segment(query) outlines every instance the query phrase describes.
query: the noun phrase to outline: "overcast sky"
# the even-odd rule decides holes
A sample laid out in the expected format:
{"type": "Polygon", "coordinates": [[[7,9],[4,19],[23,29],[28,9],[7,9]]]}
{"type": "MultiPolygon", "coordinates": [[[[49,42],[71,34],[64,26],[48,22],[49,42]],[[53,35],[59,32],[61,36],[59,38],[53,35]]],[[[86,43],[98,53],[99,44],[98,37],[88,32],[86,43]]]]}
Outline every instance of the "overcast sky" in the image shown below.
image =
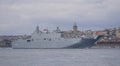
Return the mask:
{"type": "Polygon", "coordinates": [[[0,0],[0,35],[10,35],[27,34],[31,34],[35,29],[37,25],[41,28],[39,29],[42,30],[45,28],[52,30],[56,29],[57,25],[58,26],[63,30],[72,30],[72,25],[73,27],[74,22],[76,22],[79,28],[79,30],[92,29],[100,29],[116,27],[120,27],[120,0],[0,0]]]}

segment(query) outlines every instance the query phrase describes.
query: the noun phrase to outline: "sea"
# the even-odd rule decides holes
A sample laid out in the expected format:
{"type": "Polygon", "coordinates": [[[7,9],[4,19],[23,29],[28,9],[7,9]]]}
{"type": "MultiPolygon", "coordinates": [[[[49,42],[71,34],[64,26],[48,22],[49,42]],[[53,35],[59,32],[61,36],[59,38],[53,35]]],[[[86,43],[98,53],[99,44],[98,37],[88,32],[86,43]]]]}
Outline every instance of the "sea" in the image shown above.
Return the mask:
{"type": "Polygon", "coordinates": [[[20,49],[4,48],[0,48],[0,66],[120,66],[120,49],[113,48],[105,49],[20,49]]]}

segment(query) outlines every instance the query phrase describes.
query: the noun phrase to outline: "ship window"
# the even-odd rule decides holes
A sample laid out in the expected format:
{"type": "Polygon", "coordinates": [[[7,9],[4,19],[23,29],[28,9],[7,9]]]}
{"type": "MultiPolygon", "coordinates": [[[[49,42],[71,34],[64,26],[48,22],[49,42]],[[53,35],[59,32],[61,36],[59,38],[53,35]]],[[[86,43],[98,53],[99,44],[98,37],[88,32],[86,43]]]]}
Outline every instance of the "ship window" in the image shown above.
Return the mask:
{"type": "Polygon", "coordinates": [[[46,38],[43,39],[46,40],[46,38]]]}
{"type": "Polygon", "coordinates": [[[51,39],[48,40],[51,41],[51,39]]]}
{"type": "Polygon", "coordinates": [[[30,42],[32,40],[27,40],[27,42],[30,42]]]}

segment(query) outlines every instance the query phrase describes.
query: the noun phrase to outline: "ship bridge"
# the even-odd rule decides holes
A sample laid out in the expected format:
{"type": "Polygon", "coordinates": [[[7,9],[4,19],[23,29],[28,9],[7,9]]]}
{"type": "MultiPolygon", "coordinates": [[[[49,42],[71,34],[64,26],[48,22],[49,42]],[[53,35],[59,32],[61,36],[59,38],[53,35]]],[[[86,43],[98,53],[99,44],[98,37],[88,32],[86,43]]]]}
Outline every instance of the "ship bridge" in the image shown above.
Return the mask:
{"type": "Polygon", "coordinates": [[[45,40],[50,39],[48,40],[56,39],[60,39],[61,38],[61,34],[60,32],[59,34],[60,30],[57,26],[57,30],[53,31],[54,32],[49,32],[47,29],[44,31],[43,32],[39,30],[39,27],[37,25],[36,29],[32,34],[31,38],[35,40],[45,40]]]}

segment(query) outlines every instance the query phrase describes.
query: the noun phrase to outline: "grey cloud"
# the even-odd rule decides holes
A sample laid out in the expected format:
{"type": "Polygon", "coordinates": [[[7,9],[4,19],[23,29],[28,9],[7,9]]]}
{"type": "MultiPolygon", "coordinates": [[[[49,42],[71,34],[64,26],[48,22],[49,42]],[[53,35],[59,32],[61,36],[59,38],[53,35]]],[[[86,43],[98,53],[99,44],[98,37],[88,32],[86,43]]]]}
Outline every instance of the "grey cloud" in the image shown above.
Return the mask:
{"type": "Polygon", "coordinates": [[[32,30],[29,29],[34,29],[35,26],[39,25],[41,28],[42,29],[46,27],[48,28],[55,29],[56,26],[60,26],[64,29],[68,29],[70,30],[74,22],[75,21],[76,21],[78,25],[81,29],[85,29],[90,27],[93,28],[104,28],[111,27],[111,25],[114,27],[120,26],[118,23],[119,23],[120,19],[119,20],[120,14],[120,10],[119,6],[120,2],[119,0],[0,0],[0,33],[3,34],[23,34],[27,31],[29,34],[32,30]],[[13,31],[17,31],[15,33],[11,32],[13,31]],[[9,33],[6,33],[7,32],[9,33]]]}

